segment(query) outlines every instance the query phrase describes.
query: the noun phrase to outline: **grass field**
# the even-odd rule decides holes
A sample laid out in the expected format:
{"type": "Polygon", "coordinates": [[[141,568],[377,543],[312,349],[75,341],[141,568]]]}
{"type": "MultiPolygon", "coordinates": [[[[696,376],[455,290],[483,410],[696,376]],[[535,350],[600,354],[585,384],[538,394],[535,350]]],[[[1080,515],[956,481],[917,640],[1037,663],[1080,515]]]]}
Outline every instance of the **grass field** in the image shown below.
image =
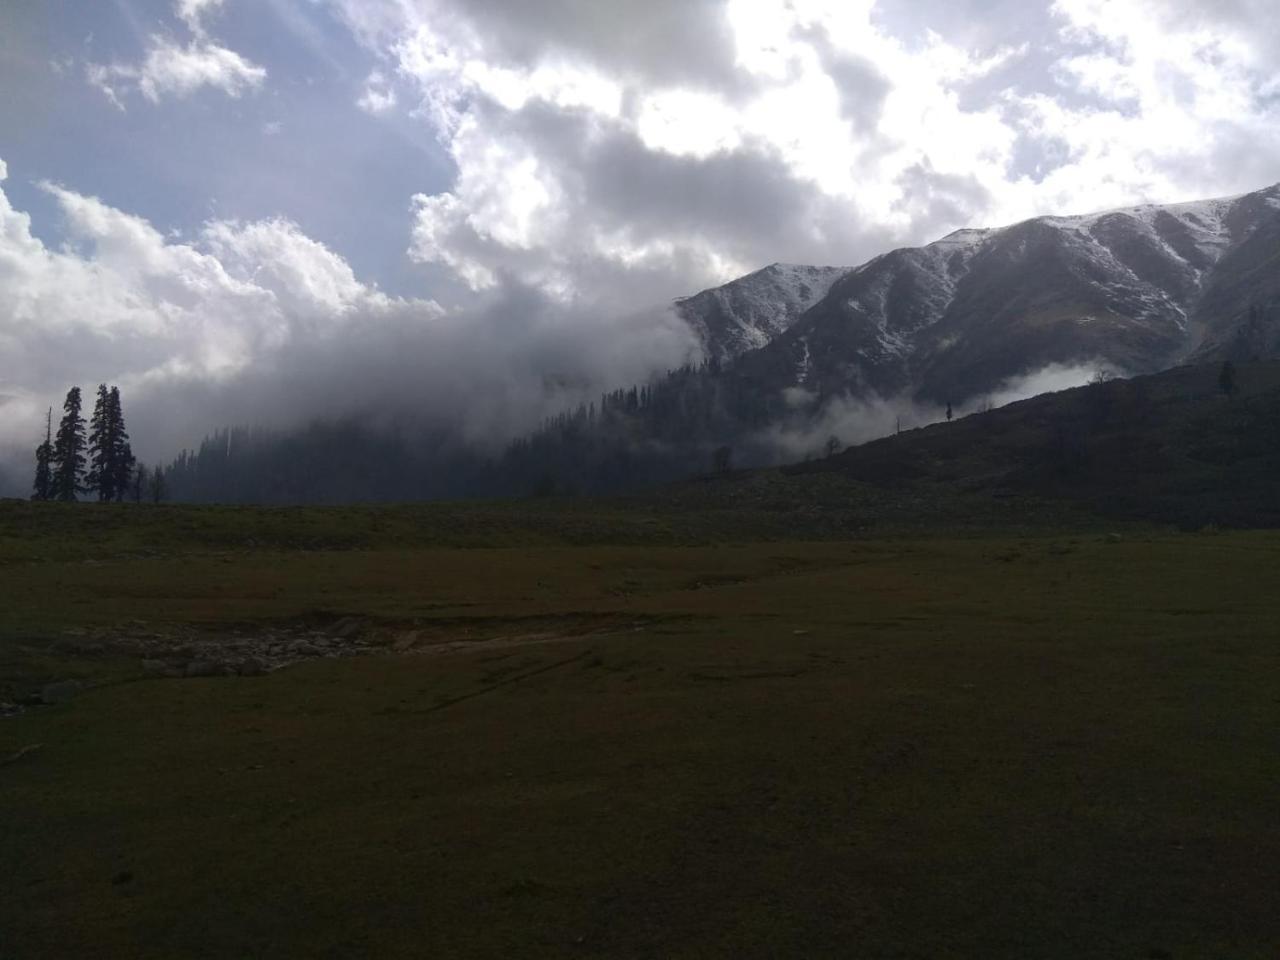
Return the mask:
{"type": "Polygon", "coordinates": [[[0,699],[21,697],[49,681],[80,677],[89,687],[71,701],[0,721],[0,958],[464,957],[1275,958],[1280,944],[1280,534],[1142,531],[794,541],[774,517],[729,537],[725,523],[552,505],[281,510],[34,508],[0,504],[0,699]],[[354,619],[376,641],[365,656],[311,660],[259,677],[142,679],[137,658],[76,643],[125,630],[244,637],[298,623],[319,630],[354,619]]]}

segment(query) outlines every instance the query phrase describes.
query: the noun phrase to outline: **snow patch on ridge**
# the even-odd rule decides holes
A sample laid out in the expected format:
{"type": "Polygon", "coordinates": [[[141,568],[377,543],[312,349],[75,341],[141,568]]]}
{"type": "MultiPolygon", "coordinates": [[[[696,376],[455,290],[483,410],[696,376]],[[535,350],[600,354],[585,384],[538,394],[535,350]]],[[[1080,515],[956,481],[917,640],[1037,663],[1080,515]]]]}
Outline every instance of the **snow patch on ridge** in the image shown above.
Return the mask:
{"type": "Polygon", "coordinates": [[[835,282],[849,272],[849,268],[812,266],[777,263],[727,284],[675,302],[675,310],[698,334],[708,355],[723,361],[763,346],[790,328],[801,315],[826,296],[835,282]]]}

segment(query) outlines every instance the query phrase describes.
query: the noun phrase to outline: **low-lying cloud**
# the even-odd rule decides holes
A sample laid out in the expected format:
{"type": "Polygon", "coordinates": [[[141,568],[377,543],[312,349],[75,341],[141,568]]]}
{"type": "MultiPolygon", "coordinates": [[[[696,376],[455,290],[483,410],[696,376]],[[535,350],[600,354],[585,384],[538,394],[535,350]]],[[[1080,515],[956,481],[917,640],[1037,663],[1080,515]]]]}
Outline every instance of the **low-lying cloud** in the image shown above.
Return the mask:
{"type": "MultiPolygon", "coordinates": [[[[771,451],[778,462],[785,462],[823,455],[832,441],[841,449],[946,420],[946,407],[922,402],[907,394],[887,398],[874,395],[863,397],[837,396],[826,401],[815,411],[812,406],[818,398],[808,391],[798,387],[787,390],[785,398],[795,415],[768,428],[755,438],[757,443],[771,451]]],[[[1000,407],[1041,394],[1061,391],[1085,385],[1101,375],[1109,376],[1123,373],[1103,363],[1088,362],[1076,364],[1053,364],[1006,380],[990,392],[953,407],[952,416],[959,417],[1000,407]]]]}
{"type": "Polygon", "coordinates": [[[641,324],[599,313],[587,304],[566,303],[503,275],[467,309],[445,312],[435,301],[392,297],[360,281],[342,258],[283,219],[250,223],[212,221],[190,240],[165,237],[150,224],[62,186],[44,185],[63,215],[69,240],[62,249],[49,249],[32,233],[29,215],[14,209],[0,189],[0,296],[7,308],[0,321],[5,367],[0,373],[0,392],[6,399],[0,425],[0,459],[9,462],[10,489],[41,435],[46,406],[58,407],[69,385],[119,384],[136,449],[143,460],[165,459],[219,426],[238,423],[285,428],[313,418],[360,416],[375,422],[412,422],[419,430],[444,430],[476,448],[493,450],[562,407],[695,358],[699,348],[690,330],[669,311],[656,311],[641,324]]]}

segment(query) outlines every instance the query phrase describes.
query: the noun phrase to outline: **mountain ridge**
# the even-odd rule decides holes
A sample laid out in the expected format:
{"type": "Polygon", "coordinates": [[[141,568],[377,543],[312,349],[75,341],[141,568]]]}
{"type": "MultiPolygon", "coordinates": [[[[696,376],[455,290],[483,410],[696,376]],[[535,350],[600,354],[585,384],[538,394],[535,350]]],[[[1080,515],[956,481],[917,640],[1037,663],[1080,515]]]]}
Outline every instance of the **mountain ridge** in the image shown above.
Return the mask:
{"type": "Polygon", "coordinates": [[[948,406],[961,416],[1005,399],[1084,382],[1100,371],[1142,376],[1185,364],[1280,357],[1280,189],[1280,184],[1234,198],[1029,219],[1003,228],[967,228],[922,247],[897,248],[854,268],[775,264],[673,304],[708,346],[703,360],[581,401],[516,439],[498,458],[467,447],[456,436],[392,436],[351,419],[235,443],[232,456],[217,435],[175,463],[169,475],[176,496],[202,500],[301,502],[632,491],[714,469],[771,465],[941,418],[948,406]],[[354,468],[325,478],[305,465],[354,457],[354,468]]]}
{"type": "MultiPolygon", "coordinates": [[[[922,247],[898,247],[853,268],[814,268],[829,285],[826,294],[796,314],[801,297],[761,303],[768,286],[757,279],[771,271],[804,267],[777,264],[676,302],[678,312],[695,303],[704,309],[691,322],[714,361],[737,363],[776,388],[816,386],[822,394],[914,394],[935,402],[979,396],[1019,373],[1055,364],[1092,363],[1132,373],[1152,372],[1193,357],[1204,360],[1240,352],[1235,341],[1252,307],[1272,311],[1280,300],[1280,280],[1264,274],[1280,247],[1280,183],[1238,196],[1163,205],[1144,204],[1077,215],[1044,215],[993,228],[963,228],[922,247]],[[742,340],[716,341],[715,333],[750,327],[758,341],[741,350],[742,340]],[[773,320],[772,330],[757,322],[762,313],[773,320]],[[1247,249],[1261,231],[1261,251],[1247,249]],[[747,309],[735,315],[734,306],[745,301],[747,309]]],[[[1264,336],[1253,352],[1275,349],[1275,336],[1264,336]]]]}
{"type": "Polygon", "coordinates": [[[686,297],[677,298],[672,305],[676,313],[697,335],[706,356],[718,362],[729,362],[744,353],[763,346],[790,327],[795,320],[827,294],[832,284],[848,271],[846,267],[815,266],[775,262],[720,286],[707,289],[686,297]]]}

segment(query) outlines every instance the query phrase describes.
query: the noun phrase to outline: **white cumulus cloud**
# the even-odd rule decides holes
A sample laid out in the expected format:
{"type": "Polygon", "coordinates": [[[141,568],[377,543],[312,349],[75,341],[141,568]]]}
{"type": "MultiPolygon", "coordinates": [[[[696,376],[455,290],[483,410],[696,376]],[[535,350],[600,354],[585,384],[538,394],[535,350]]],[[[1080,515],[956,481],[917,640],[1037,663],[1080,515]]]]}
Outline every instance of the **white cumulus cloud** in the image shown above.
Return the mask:
{"type": "Polygon", "coordinates": [[[204,24],[204,17],[216,11],[223,6],[225,0],[175,0],[175,15],[186,24],[191,31],[197,35],[203,35],[205,29],[204,24]]]}
{"type": "Polygon", "coordinates": [[[18,442],[31,425],[34,412],[69,385],[110,381],[142,392],[168,384],[225,384],[307,342],[327,341],[363,330],[396,312],[430,322],[442,312],[433,302],[396,300],[357,280],[348,264],[325,246],[305,236],[294,224],[279,219],[254,223],[210,222],[188,243],[166,237],[146,221],[64,187],[46,182],[42,188],[57,202],[69,240],[62,249],[50,249],[32,233],[30,215],[15,209],[0,189],[0,296],[7,308],[0,316],[0,353],[5,359],[5,392],[12,404],[0,433],[0,444],[18,442]]]}
{"type": "Polygon", "coordinates": [[[267,69],[210,39],[204,24],[204,18],[222,5],[223,0],[176,0],[174,13],[188,28],[194,38],[183,44],[161,33],[150,36],[144,58],[136,63],[86,64],[86,76],[90,84],[100,90],[114,104],[123,110],[125,96],[131,92],[137,92],[154,104],[169,97],[182,99],[204,88],[214,89],[234,98],[259,89],[267,78],[267,69]]]}

